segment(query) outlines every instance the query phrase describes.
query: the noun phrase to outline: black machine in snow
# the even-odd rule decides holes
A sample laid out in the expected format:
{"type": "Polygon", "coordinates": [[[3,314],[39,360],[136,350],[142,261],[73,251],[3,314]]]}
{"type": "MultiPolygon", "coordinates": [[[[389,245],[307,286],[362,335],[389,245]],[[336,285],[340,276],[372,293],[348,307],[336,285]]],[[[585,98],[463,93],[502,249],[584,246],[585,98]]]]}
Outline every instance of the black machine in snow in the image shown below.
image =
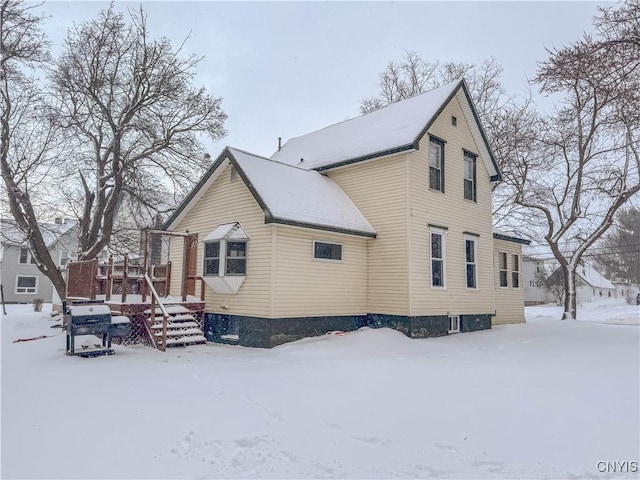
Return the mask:
{"type": "Polygon", "coordinates": [[[131,324],[129,318],[125,316],[112,316],[109,306],[101,302],[90,301],[81,303],[75,303],[69,306],[63,303],[63,327],[66,331],[66,355],[78,355],[84,357],[91,357],[105,355],[111,355],[115,353],[111,347],[112,337],[125,337],[129,335],[131,330],[131,324]],[[76,350],[76,343],[79,336],[94,336],[94,340],[84,341],[80,344],[80,350],[76,350]]]}

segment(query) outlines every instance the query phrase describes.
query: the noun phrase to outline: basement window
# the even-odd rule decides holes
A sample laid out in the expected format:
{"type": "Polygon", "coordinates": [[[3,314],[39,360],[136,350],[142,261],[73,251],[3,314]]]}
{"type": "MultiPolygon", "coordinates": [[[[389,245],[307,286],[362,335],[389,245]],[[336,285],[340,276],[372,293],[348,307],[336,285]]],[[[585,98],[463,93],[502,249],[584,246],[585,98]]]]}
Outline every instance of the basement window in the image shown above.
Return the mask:
{"type": "Polygon", "coordinates": [[[459,333],[460,331],[460,316],[456,315],[454,316],[449,316],[449,328],[448,333],[459,333]]]}

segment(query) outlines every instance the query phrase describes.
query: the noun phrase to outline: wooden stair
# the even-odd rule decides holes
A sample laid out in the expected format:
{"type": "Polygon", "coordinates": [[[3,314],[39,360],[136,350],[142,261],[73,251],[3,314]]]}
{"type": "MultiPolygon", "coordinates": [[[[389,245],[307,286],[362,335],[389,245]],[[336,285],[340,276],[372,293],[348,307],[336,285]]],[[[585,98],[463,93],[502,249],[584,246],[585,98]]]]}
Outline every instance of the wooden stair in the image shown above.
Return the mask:
{"type": "MultiPolygon", "coordinates": [[[[180,305],[164,305],[164,308],[168,315],[167,322],[166,347],[185,347],[189,345],[202,344],[206,343],[206,339],[194,313],[184,306],[180,305]]],[[[155,308],[155,318],[151,318],[152,310],[149,309],[144,312],[147,317],[146,321],[149,333],[156,348],[160,349],[164,349],[163,336],[163,316],[160,308],[155,308]]]]}

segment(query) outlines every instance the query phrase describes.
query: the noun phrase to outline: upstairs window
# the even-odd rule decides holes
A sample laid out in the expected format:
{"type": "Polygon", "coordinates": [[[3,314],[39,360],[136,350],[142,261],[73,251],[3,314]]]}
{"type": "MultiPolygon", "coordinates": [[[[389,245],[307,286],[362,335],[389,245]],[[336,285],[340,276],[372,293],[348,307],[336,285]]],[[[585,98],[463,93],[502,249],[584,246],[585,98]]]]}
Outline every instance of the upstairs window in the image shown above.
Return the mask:
{"type": "Polygon", "coordinates": [[[314,259],[323,260],[342,261],[342,244],[336,243],[324,242],[318,241],[314,241],[314,259]]]}
{"type": "Polygon", "coordinates": [[[71,259],[71,258],[68,251],[64,250],[60,251],[60,256],[59,265],[61,266],[65,266],[71,259]]]}
{"type": "Polygon", "coordinates": [[[36,260],[35,259],[31,253],[28,248],[20,248],[18,262],[20,264],[36,264],[36,260]]]}
{"type": "Polygon", "coordinates": [[[433,137],[430,137],[429,148],[429,185],[430,189],[437,190],[444,193],[444,142],[433,137]]]}
{"type": "Polygon", "coordinates": [[[432,287],[445,287],[445,232],[441,230],[432,229],[430,233],[431,245],[431,273],[432,287]]]}
{"type": "Polygon", "coordinates": [[[512,258],[512,288],[519,288],[519,278],[520,274],[519,261],[519,255],[513,253],[512,258]]]}
{"type": "Polygon", "coordinates": [[[477,201],[476,186],[476,156],[470,153],[465,151],[464,154],[464,198],[475,202],[477,201]]]}
{"type": "Polygon", "coordinates": [[[500,287],[508,287],[508,280],[507,253],[503,252],[498,252],[499,260],[499,281],[500,287]]]}

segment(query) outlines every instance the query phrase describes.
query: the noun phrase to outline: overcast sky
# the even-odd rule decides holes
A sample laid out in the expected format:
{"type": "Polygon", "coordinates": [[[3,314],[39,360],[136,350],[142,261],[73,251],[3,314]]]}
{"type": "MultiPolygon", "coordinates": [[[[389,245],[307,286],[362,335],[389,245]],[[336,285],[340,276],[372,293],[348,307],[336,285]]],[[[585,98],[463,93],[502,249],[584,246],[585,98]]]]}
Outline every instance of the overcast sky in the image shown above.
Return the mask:
{"type": "MultiPolygon", "coordinates": [[[[590,30],[598,5],[611,5],[604,2],[372,2],[352,3],[334,2],[312,3],[174,2],[143,2],[151,35],[169,37],[176,47],[190,34],[184,51],[204,57],[195,80],[212,94],[223,98],[223,108],[229,117],[226,124],[228,135],[217,144],[207,144],[214,159],[226,144],[269,157],[277,147],[277,136],[288,139],[358,115],[359,99],[376,94],[378,75],[391,59],[400,60],[404,50],[413,50],[428,59],[474,62],[493,56],[504,66],[504,82],[510,94],[523,94],[526,89],[525,80],[535,75],[536,63],[547,58],[545,48],[564,45],[590,30]]],[[[96,16],[108,2],[68,2],[52,1],[42,7],[48,16],[45,30],[53,44],[54,53],[60,46],[70,25],[96,16]]],[[[116,9],[137,8],[141,3],[117,1],[116,9]]]]}

